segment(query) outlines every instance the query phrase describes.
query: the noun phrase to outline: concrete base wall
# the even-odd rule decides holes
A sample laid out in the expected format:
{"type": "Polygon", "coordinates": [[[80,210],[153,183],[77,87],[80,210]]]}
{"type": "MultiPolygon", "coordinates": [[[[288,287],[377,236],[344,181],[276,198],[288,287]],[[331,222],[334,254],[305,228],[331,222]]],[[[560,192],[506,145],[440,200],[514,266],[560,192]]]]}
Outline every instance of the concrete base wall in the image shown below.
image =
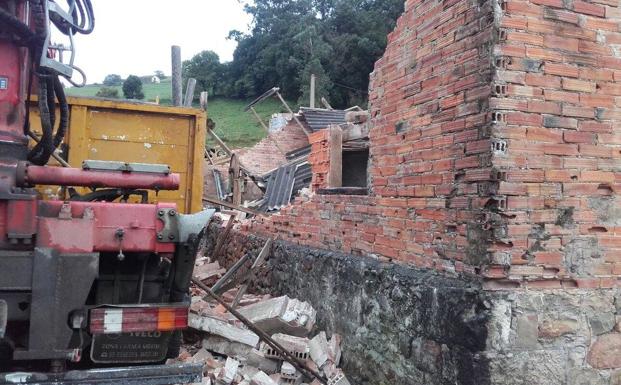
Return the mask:
{"type": "Polygon", "coordinates": [[[392,264],[384,264],[373,260],[278,243],[270,260],[273,293],[309,300],[317,310],[319,328],[344,335],[343,367],[355,383],[379,385],[488,384],[487,364],[478,353],[485,349],[487,320],[490,313],[480,295],[477,283],[453,278],[446,278],[437,274],[392,264]]]}
{"type": "MultiPolygon", "coordinates": [[[[271,255],[255,290],[294,297],[311,302],[318,312],[318,329],[344,336],[343,367],[354,383],[362,385],[414,385],[418,384],[499,385],[621,385],[621,317],[621,290],[611,289],[533,290],[490,291],[481,289],[481,284],[476,278],[465,276],[447,276],[431,270],[417,269],[373,259],[305,247],[279,241],[274,244],[271,255]]],[[[219,262],[229,267],[245,253],[256,255],[264,243],[263,239],[234,232],[219,262]]],[[[215,227],[211,233],[210,251],[220,230],[215,227]]]]}
{"type": "MultiPolygon", "coordinates": [[[[391,263],[383,263],[375,259],[330,252],[276,241],[256,291],[268,291],[274,295],[286,295],[311,302],[318,314],[317,329],[340,334],[344,337],[342,366],[354,383],[362,385],[419,385],[447,384],[484,385],[489,384],[488,366],[483,353],[488,339],[487,326],[492,313],[488,303],[482,298],[479,281],[465,277],[446,277],[434,271],[415,269],[391,263]]],[[[234,233],[219,263],[229,267],[244,253],[256,255],[264,243],[263,239],[234,233]]],[[[211,248],[217,234],[215,230],[211,234],[211,248]]]]}

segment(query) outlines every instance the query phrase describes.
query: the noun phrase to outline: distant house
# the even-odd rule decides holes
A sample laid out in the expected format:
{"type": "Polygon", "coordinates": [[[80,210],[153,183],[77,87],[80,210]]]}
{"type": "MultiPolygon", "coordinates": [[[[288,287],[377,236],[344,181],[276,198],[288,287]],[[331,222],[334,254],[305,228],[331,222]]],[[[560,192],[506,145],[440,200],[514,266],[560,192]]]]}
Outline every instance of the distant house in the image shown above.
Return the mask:
{"type": "Polygon", "coordinates": [[[154,75],[151,79],[151,83],[153,83],[157,84],[161,83],[161,81],[159,77],[154,75]]]}

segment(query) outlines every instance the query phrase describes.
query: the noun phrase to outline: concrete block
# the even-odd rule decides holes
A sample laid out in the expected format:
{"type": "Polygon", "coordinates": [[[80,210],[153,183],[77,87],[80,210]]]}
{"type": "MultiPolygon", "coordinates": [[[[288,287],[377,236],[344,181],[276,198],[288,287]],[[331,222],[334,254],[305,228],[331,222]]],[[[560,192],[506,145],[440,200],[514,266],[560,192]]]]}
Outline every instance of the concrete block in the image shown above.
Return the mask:
{"type": "Polygon", "coordinates": [[[310,341],[309,346],[309,350],[311,358],[316,364],[320,369],[330,358],[330,348],[326,336],[326,332],[321,332],[310,341]]]}
{"type": "Polygon", "coordinates": [[[250,346],[242,343],[230,341],[225,338],[215,335],[210,335],[203,339],[202,345],[204,349],[219,354],[231,357],[240,359],[246,357],[251,354],[253,348],[250,346]]]}
{"type": "Polygon", "coordinates": [[[259,327],[269,334],[282,333],[302,337],[307,336],[310,332],[316,321],[316,312],[309,303],[283,296],[284,297],[273,298],[237,309],[241,314],[248,318],[259,327]]]}
{"type": "Polygon", "coordinates": [[[259,342],[259,336],[248,330],[239,328],[217,319],[207,316],[201,316],[191,313],[189,317],[189,326],[192,328],[203,331],[223,337],[231,341],[242,343],[255,348],[259,342]]]}
{"type": "Polygon", "coordinates": [[[329,353],[330,359],[334,364],[338,366],[340,362],[342,352],[341,345],[342,341],[342,337],[338,334],[333,334],[331,339],[329,341],[329,353]]]}
{"type": "Polygon", "coordinates": [[[339,369],[335,375],[328,379],[328,385],[351,385],[347,378],[345,376],[343,372],[339,369]]]}
{"type": "Polygon", "coordinates": [[[194,269],[194,276],[200,280],[204,280],[216,276],[220,276],[226,273],[226,269],[221,268],[218,262],[213,262],[215,263],[210,263],[204,264],[200,266],[196,266],[194,269]]]}
{"type": "Polygon", "coordinates": [[[280,383],[290,385],[297,385],[301,384],[302,380],[302,375],[293,365],[288,362],[283,362],[280,373],[281,380],[280,383]]]}
{"type": "Polygon", "coordinates": [[[241,366],[238,372],[240,374],[244,380],[250,381],[250,379],[260,371],[259,369],[253,366],[247,365],[241,366]]]}
{"type": "Polygon", "coordinates": [[[216,378],[216,385],[230,385],[234,381],[238,371],[239,365],[239,361],[231,358],[227,358],[225,365],[222,369],[218,374],[216,378]]]}
{"type": "Polygon", "coordinates": [[[273,374],[278,372],[279,368],[280,362],[276,360],[268,358],[264,353],[258,350],[253,349],[249,354],[245,356],[246,361],[244,362],[247,364],[256,367],[260,370],[268,374],[273,374]]]}
{"type": "Polygon", "coordinates": [[[252,377],[250,385],[279,385],[278,383],[273,380],[265,373],[261,371],[259,371],[252,377]]]}
{"type": "MultiPolygon", "coordinates": [[[[294,356],[302,360],[306,360],[309,356],[309,340],[306,338],[292,336],[284,334],[276,334],[271,337],[284,348],[288,350],[294,356]]],[[[282,360],[282,357],[266,343],[261,343],[261,350],[265,355],[267,357],[282,360]]]]}

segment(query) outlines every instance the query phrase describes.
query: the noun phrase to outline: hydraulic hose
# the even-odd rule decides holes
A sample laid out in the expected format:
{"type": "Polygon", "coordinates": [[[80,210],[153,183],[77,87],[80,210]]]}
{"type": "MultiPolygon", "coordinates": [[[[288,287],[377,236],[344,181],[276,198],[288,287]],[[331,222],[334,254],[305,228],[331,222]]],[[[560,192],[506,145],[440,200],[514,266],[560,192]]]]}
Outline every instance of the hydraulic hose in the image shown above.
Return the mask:
{"type": "Polygon", "coordinates": [[[39,143],[32,149],[28,155],[28,160],[33,164],[42,166],[46,164],[54,151],[53,130],[50,119],[50,114],[48,100],[47,75],[40,75],[39,88],[39,98],[38,103],[41,117],[42,137],[39,143]]]}
{"type": "Polygon", "coordinates": [[[47,96],[47,101],[49,113],[49,117],[50,123],[52,130],[55,128],[56,120],[55,96],[54,81],[55,76],[51,75],[46,77],[45,82],[46,80],[47,96]]]}
{"type": "Polygon", "coordinates": [[[59,126],[54,137],[53,144],[54,150],[58,148],[62,142],[66,134],[68,128],[69,122],[69,108],[64,89],[60,80],[57,75],[54,78],[54,89],[56,97],[57,97],[60,111],[60,119],[59,126]]]}

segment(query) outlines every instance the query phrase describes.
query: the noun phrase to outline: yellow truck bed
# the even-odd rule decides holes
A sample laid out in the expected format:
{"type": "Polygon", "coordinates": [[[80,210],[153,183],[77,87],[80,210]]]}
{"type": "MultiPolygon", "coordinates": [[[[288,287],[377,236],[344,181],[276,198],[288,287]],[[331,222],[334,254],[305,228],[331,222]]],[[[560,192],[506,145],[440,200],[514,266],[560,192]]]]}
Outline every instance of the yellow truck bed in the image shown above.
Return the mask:
{"type": "MultiPolygon", "coordinates": [[[[69,129],[64,141],[68,148],[68,163],[73,167],[80,168],[83,160],[97,160],[131,162],[169,165],[174,173],[180,174],[181,182],[179,191],[162,191],[156,195],[153,191],[149,195],[149,203],[162,202],[176,203],[179,210],[185,213],[192,213],[202,210],[203,174],[202,170],[206,130],[206,116],[204,111],[190,108],[168,107],[151,104],[105,99],[68,97],[70,112],[69,129]]],[[[30,119],[34,133],[40,133],[40,119],[37,102],[31,104],[30,119]]],[[[52,158],[49,165],[60,166],[52,158]]],[[[49,193],[49,188],[40,190],[49,193]]]]}

